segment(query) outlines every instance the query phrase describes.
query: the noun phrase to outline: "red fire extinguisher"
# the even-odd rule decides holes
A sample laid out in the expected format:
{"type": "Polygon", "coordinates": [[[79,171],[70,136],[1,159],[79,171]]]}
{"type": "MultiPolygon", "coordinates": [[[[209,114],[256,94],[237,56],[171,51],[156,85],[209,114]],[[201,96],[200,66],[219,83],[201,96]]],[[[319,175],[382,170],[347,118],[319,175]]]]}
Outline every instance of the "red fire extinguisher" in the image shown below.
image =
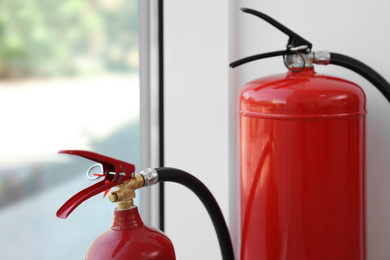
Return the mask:
{"type": "Polygon", "coordinates": [[[104,192],[104,197],[108,194],[111,188],[115,187],[119,189],[110,193],[109,200],[118,204],[114,212],[114,219],[111,228],[96,239],[89,248],[85,260],[123,260],[127,259],[138,260],[175,260],[174,248],[168,237],[163,233],[155,228],[144,225],[133,201],[135,197],[135,190],[146,186],[150,186],[160,182],[173,182],[181,184],[189,188],[200,198],[209,214],[214,225],[220,245],[222,255],[224,260],[234,260],[233,250],[228,229],[225,220],[218,204],[212,194],[203,183],[189,173],[178,169],[165,167],[157,168],[150,168],[135,174],[135,165],[102,155],[87,151],[75,150],[64,150],[59,153],[77,155],[98,163],[88,168],[87,175],[92,179],[104,178],[105,179],[81,191],[68,200],[57,212],[57,218],[67,218],[72,211],[84,201],[95,195],[104,192]],[[102,169],[98,173],[94,173],[97,167],[102,169]]]}
{"type": "Polygon", "coordinates": [[[119,190],[109,195],[110,201],[118,203],[118,207],[114,212],[114,220],[111,228],[96,239],[90,247],[86,256],[86,260],[101,260],[113,259],[117,260],[128,259],[158,259],[175,260],[175,254],[173,245],[167,236],[160,231],[151,227],[144,225],[139,215],[137,207],[133,203],[136,189],[145,185],[145,180],[150,181],[148,175],[144,178],[139,174],[135,176],[135,165],[95,153],[84,151],[67,150],[59,152],[76,155],[95,161],[101,165],[102,170],[102,174],[93,174],[93,170],[98,165],[94,165],[88,170],[87,175],[95,179],[102,177],[105,179],[81,191],[68,200],[57,212],[57,217],[62,218],[67,218],[70,213],[80,204],[91,197],[105,191],[105,196],[111,188],[117,186],[119,190]]]}
{"type": "Polygon", "coordinates": [[[354,70],[370,81],[389,99],[390,95],[390,86],[379,74],[360,62],[343,55],[326,52],[312,52],[312,44],[289,29],[265,14],[249,9],[241,9],[245,12],[252,14],[272,24],[290,37],[285,50],[252,56],[232,63],[232,68],[253,60],[277,56],[282,56],[289,71],[283,74],[265,77],[249,82],[242,88],[239,98],[240,132],[241,255],[241,260],[273,259],[310,260],[324,260],[335,259],[366,260],[365,173],[365,127],[366,103],[364,91],[356,84],[339,78],[317,74],[314,70],[313,64],[335,64],[354,70]]]}

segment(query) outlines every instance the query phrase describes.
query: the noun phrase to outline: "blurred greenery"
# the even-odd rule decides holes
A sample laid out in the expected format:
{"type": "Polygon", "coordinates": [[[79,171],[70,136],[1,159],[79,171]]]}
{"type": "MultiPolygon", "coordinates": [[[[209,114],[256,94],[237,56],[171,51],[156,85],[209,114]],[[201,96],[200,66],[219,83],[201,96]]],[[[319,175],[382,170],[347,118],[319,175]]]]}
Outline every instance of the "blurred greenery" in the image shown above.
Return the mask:
{"type": "Polygon", "coordinates": [[[0,0],[0,78],[7,79],[43,76],[58,76],[93,73],[105,70],[114,71],[138,71],[138,0],[20,0],[0,0]]]}

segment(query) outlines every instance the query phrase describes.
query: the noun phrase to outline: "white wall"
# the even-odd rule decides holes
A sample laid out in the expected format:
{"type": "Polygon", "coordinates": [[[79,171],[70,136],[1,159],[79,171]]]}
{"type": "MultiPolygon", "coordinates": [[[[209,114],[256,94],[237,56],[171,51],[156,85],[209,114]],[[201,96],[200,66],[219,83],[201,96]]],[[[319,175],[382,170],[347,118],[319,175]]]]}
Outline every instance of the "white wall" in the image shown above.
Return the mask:
{"type": "MultiPolygon", "coordinates": [[[[238,7],[246,7],[258,10],[267,14],[280,22],[309,41],[313,44],[313,50],[325,50],[341,53],[355,58],[369,65],[389,81],[390,77],[388,44],[390,40],[389,28],[390,24],[390,2],[384,0],[362,1],[364,0],[348,1],[333,0],[323,1],[301,0],[302,1],[270,0],[263,1],[235,0],[232,7],[232,18],[237,30],[233,30],[233,38],[237,41],[231,49],[231,60],[251,55],[284,49],[288,38],[282,33],[267,23],[254,16],[240,12],[238,7]]],[[[354,73],[342,68],[330,65],[316,67],[316,72],[337,76],[354,82],[362,86],[366,93],[368,102],[367,129],[367,227],[368,259],[373,260],[390,259],[390,249],[388,245],[390,241],[390,191],[388,187],[390,183],[390,122],[390,106],[383,96],[367,81],[354,73]]],[[[231,89],[235,91],[246,82],[265,75],[280,73],[286,70],[280,58],[273,58],[248,64],[234,70],[231,75],[231,89]]]]}
{"type": "MultiPolygon", "coordinates": [[[[228,2],[224,0],[200,0],[196,1],[164,0],[165,30],[165,120],[165,143],[166,161],[165,165],[183,169],[196,176],[207,185],[218,201],[226,217],[228,216],[228,112],[228,31],[228,2]]],[[[191,191],[176,184],[166,183],[166,232],[173,242],[177,253],[177,259],[221,259],[218,241],[210,219],[202,204],[191,191]]]]}

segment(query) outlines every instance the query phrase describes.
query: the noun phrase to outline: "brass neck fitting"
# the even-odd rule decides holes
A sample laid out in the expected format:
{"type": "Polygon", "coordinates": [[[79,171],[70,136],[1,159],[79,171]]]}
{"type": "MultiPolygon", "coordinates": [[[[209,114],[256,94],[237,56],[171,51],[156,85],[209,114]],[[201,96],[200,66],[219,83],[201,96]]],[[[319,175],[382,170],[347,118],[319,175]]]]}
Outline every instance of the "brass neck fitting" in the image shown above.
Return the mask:
{"type": "Polygon", "coordinates": [[[116,186],[119,189],[110,193],[109,198],[109,200],[114,203],[114,202],[118,203],[118,209],[121,210],[126,210],[131,208],[135,206],[134,205],[133,199],[137,196],[135,194],[135,190],[144,186],[144,181],[143,177],[139,174],[136,174],[135,177],[121,184],[116,186]]]}

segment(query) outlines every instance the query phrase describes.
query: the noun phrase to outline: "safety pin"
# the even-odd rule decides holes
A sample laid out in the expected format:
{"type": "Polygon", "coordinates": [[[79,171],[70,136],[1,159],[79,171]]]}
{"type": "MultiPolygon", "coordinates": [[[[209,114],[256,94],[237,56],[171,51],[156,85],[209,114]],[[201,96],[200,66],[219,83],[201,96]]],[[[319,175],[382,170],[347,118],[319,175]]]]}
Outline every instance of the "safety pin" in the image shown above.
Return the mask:
{"type": "MultiPolygon", "coordinates": [[[[98,163],[94,164],[95,165],[90,166],[86,173],[87,178],[91,180],[96,180],[102,177],[104,177],[103,168],[102,164],[98,163]],[[94,168],[100,168],[100,169],[99,173],[94,173],[92,172],[96,169],[94,168]]],[[[115,174],[115,172],[108,172],[108,174],[116,175],[115,174]]]]}

